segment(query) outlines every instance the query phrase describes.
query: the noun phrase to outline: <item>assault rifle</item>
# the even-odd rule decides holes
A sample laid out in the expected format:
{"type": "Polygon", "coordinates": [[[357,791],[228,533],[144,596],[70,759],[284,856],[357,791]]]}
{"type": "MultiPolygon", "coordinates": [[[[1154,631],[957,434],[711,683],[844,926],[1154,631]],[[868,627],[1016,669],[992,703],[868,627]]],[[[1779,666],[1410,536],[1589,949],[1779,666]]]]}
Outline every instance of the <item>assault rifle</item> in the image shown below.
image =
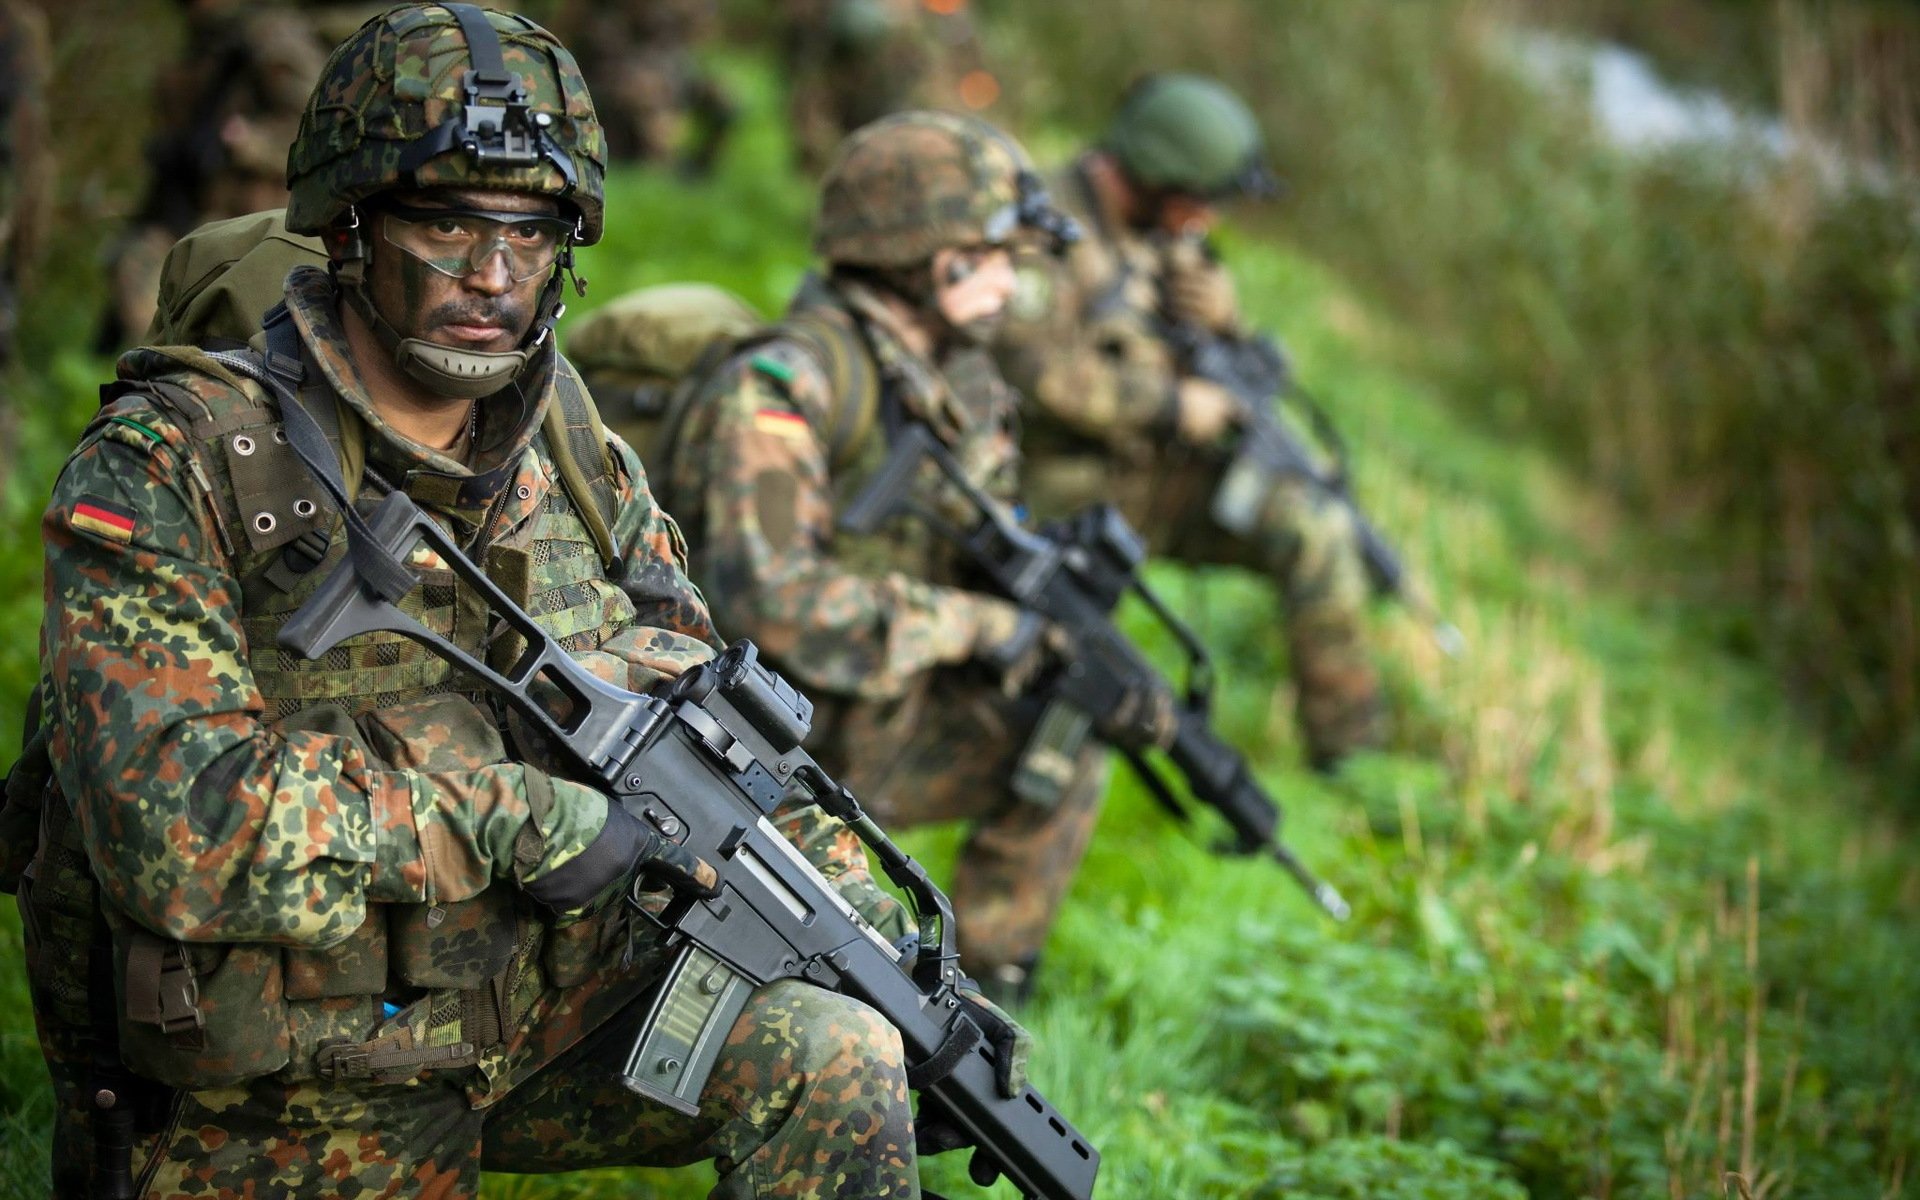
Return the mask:
{"type": "Polygon", "coordinates": [[[678,893],[658,915],[638,906],[632,919],[655,921],[674,957],[622,1074],[630,1089],[689,1115],[752,988],[790,977],[848,994],[873,1007],[901,1033],[924,1120],[934,1115],[927,1102],[976,1149],[969,1172],[983,1186],[1002,1174],[1034,1200],[1085,1200],[1092,1195],[1100,1155],[1033,1087],[1006,1099],[996,1086],[996,1050],[982,1033],[987,1017],[961,994],[951,906],[918,863],[898,848],[800,746],[810,727],[812,704],[759,662],[755,646],[742,640],[656,694],[638,694],[606,682],[581,667],[402,492],[390,493],[352,539],[363,544],[319,588],[281,632],[280,644],[312,659],[356,634],[385,630],[403,634],[477,678],[550,739],[578,781],[591,784],[716,869],[719,893],[709,900],[678,893]],[[912,961],[871,927],[765,818],[788,796],[804,796],[852,828],[912,901],[921,921],[921,944],[912,961]],[[529,649],[502,674],[412,619],[364,581],[363,560],[402,563],[422,543],[485,599],[491,610],[529,649]]]}
{"type": "MultiPolygon", "coordinates": [[[[867,534],[904,510],[927,522],[961,550],[994,591],[1063,630],[1072,641],[1073,655],[1039,685],[1048,707],[1036,725],[1035,745],[1048,742],[1053,762],[1072,757],[1092,730],[1106,725],[1143,694],[1172,690],[1164,676],[1116,626],[1113,614],[1126,593],[1136,594],[1178,641],[1189,663],[1184,696],[1174,699],[1175,732],[1165,752],[1197,800],[1217,810],[1233,832],[1232,853],[1271,855],[1333,918],[1345,920],[1350,909],[1333,887],[1315,877],[1278,839],[1280,808],[1253,776],[1244,758],[1213,731],[1211,717],[1212,674],[1210,657],[1200,641],[1140,576],[1145,547],[1123,517],[1109,506],[1094,506],[1065,523],[1036,532],[1023,527],[1006,508],[974,486],[948,450],[924,424],[909,421],[900,429],[882,469],[841,515],[840,526],[851,533],[867,534]],[[912,506],[907,497],[930,459],[977,512],[978,522],[962,530],[938,514],[912,506]]],[[[1170,784],[1138,746],[1117,745],[1159,803],[1183,821],[1188,814],[1170,784]]],[[[1025,770],[1035,759],[1031,745],[1021,764],[1025,770]]]]}
{"type": "Polygon", "coordinates": [[[1216,492],[1212,508],[1213,518],[1229,531],[1246,534],[1276,479],[1304,479],[1343,505],[1350,513],[1365,567],[1376,595],[1396,597],[1429,625],[1436,643],[1452,658],[1465,648],[1460,631],[1435,612],[1424,592],[1413,586],[1397,553],[1361,511],[1351,491],[1345,444],[1323,406],[1294,379],[1283,351],[1272,338],[1262,333],[1230,337],[1187,323],[1162,320],[1159,329],[1185,373],[1222,386],[1240,401],[1240,435],[1235,457],[1216,492]],[[1290,399],[1303,415],[1331,465],[1324,465],[1275,409],[1290,399]]]}

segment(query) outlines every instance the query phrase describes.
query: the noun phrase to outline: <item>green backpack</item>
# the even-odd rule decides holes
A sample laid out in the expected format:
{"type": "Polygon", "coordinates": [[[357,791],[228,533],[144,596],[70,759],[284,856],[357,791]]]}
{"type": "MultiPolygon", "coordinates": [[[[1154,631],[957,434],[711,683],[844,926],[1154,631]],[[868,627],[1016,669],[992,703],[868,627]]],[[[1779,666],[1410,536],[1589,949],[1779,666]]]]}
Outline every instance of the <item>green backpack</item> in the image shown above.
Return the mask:
{"type": "Polygon", "coordinates": [[[641,456],[657,499],[671,510],[670,462],[684,422],[713,371],[731,358],[775,339],[798,341],[827,374],[835,402],[824,436],[833,465],[840,466],[856,451],[876,418],[882,385],[866,350],[865,338],[850,316],[831,306],[802,306],[776,324],[765,324],[746,301],[722,288],[700,283],[670,283],[626,293],[575,324],[566,336],[566,351],[593,393],[605,423],[625,438],[641,456]]]}
{"type": "Polygon", "coordinates": [[[704,283],[669,283],[628,292],[571,325],[564,338],[566,352],[588,385],[605,424],[627,440],[651,469],[675,391],[682,380],[703,374],[725,351],[764,324],[761,317],[744,299],[724,289],[704,283]]]}

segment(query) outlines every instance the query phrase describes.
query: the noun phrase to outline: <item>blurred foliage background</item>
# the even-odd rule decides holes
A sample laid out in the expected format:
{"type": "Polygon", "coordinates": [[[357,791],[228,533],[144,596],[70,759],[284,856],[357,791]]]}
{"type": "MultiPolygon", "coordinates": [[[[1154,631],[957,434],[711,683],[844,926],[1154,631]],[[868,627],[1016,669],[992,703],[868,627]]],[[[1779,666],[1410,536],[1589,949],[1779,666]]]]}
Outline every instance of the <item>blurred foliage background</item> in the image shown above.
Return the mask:
{"type": "MultiPolygon", "coordinates": [[[[1470,656],[1450,663],[1391,611],[1379,621],[1400,746],[1329,787],[1300,770],[1267,587],[1231,572],[1158,572],[1230,665],[1223,720],[1286,805],[1297,847],[1357,902],[1351,925],[1329,927],[1267,866],[1215,860],[1120,781],[1027,1018],[1041,1040],[1036,1077],[1107,1153],[1102,1197],[1898,1197],[1919,1193],[1920,873],[1908,851],[1920,761],[1914,525],[1920,518],[1914,100],[1918,6],[1902,4],[1627,0],[1258,0],[983,2],[983,30],[1004,89],[996,115],[1052,160],[1095,135],[1120,87],[1147,67],[1194,67],[1227,77],[1259,108],[1291,192],[1274,210],[1237,214],[1226,241],[1250,312],[1281,333],[1360,451],[1360,493],[1468,635],[1470,656]],[[1630,44],[1673,78],[1770,115],[1805,153],[1780,155],[1742,139],[1627,150],[1611,143],[1576,78],[1543,81],[1540,34],[1630,44]]],[[[76,0],[53,9],[61,215],[0,408],[0,725],[12,730],[35,672],[39,506],[110,365],[87,352],[100,299],[99,249],[138,198],[147,77],[179,50],[177,7],[161,0],[76,0]]],[[[789,169],[759,0],[736,0],[716,63],[748,104],[743,137],[711,186],[618,171],[607,243],[587,257],[588,308],[643,283],[710,278],[772,310],[802,270],[810,185],[789,169]]],[[[37,1195],[48,1115],[9,905],[0,910],[0,1194],[37,1195]]],[[[699,1172],[488,1180],[493,1197],[700,1196],[699,1172]]],[[[966,1195],[958,1165],[940,1163],[933,1186],[966,1195]]],[[[914,845],[939,863],[953,836],[937,831],[914,845]]]]}

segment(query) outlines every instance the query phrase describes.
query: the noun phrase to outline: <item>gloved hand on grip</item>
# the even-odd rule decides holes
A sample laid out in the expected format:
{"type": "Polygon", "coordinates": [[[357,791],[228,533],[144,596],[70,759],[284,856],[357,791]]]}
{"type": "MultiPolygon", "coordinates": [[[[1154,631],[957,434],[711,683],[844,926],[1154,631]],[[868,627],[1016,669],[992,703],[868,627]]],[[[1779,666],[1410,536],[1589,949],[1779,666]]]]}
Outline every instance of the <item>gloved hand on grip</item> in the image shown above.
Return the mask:
{"type": "Polygon", "coordinates": [[[529,897],[558,914],[594,909],[616,893],[630,893],[636,880],[644,876],[680,891],[704,898],[717,894],[718,877],[712,865],[662,835],[614,801],[608,801],[606,822],[597,837],[580,853],[522,885],[529,897]]]}
{"type": "Polygon", "coordinates": [[[980,646],[974,657],[998,676],[1003,692],[1009,697],[1016,697],[1031,689],[1045,665],[1072,655],[1072,636],[1064,629],[1031,610],[1013,609],[1016,619],[1010,629],[1000,630],[1002,636],[994,642],[980,646]]]}
{"type": "Polygon", "coordinates": [[[1025,1090],[1028,1080],[1028,1062],[1032,1046],[1031,1034],[1007,1013],[981,992],[976,981],[964,976],[959,985],[959,993],[976,1007],[968,1013],[980,1026],[987,1042],[993,1048],[996,1085],[1003,1098],[1015,1098],[1025,1090]]]}
{"type": "Polygon", "coordinates": [[[1169,748],[1178,732],[1178,710],[1173,695],[1165,683],[1156,680],[1130,685],[1097,720],[1096,727],[1102,738],[1119,747],[1136,750],[1169,748]]]}

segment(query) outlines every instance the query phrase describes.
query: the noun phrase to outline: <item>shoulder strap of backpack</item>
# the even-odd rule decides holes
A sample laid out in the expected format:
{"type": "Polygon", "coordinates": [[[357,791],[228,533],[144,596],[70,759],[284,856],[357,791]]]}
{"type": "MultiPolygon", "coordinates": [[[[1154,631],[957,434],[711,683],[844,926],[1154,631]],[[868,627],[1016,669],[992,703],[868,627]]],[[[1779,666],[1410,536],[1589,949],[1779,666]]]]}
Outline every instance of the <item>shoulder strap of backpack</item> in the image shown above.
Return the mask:
{"type": "Polygon", "coordinates": [[[556,354],[556,402],[548,407],[542,430],[563,486],[582,522],[587,526],[606,571],[617,574],[622,562],[612,531],[618,517],[618,501],[614,467],[605,429],[596,406],[572,367],[556,354]]]}
{"type": "Polygon", "coordinates": [[[821,306],[792,315],[771,330],[768,337],[786,336],[802,344],[827,372],[834,402],[828,414],[825,435],[830,467],[841,470],[870,433],[880,412],[881,382],[864,335],[853,318],[839,309],[821,306]]]}

